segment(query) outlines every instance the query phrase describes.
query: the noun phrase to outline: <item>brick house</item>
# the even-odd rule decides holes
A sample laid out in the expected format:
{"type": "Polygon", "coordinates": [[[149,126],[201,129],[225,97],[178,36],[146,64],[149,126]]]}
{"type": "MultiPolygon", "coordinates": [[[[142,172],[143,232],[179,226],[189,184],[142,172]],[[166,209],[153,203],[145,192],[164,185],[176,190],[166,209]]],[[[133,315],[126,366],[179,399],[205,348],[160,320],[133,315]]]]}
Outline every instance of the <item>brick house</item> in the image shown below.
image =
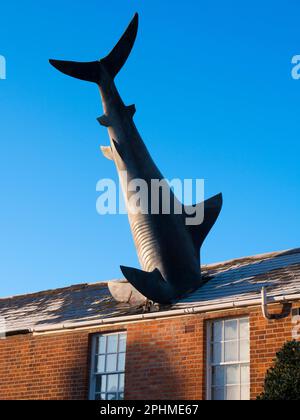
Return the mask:
{"type": "Polygon", "coordinates": [[[124,304],[117,304],[111,297],[106,283],[85,284],[27,295],[0,299],[0,318],[7,334],[0,339],[0,399],[125,399],[129,400],[150,399],[156,400],[253,399],[261,392],[266,371],[271,365],[275,355],[285,342],[297,334],[300,303],[300,249],[257,256],[202,267],[207,283],[195,293],[169,307],[134,307],[124,304]],[[267,306],[261,296],[261,291],[264,286],[267,292],[267,306]]]}

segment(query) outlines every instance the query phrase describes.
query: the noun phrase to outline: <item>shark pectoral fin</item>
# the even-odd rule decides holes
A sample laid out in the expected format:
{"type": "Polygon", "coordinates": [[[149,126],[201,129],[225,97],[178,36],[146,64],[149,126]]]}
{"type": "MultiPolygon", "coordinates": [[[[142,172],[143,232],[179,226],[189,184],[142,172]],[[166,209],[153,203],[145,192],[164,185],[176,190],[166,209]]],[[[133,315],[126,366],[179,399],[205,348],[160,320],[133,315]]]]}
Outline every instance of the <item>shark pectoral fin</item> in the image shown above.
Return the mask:
{"type": "Polygon", "coordinates": [[[185,206],[186,212],[188,215],[192,215],[192,210],[196,211],[199,205],[199,214],[201,214],[200,212],[204,211],[204,218],[201,224],[186,226],[191,235],[197,252],[199,252],[202,245],[208,234],[214,225],[221,211],[223,203],[223,199],[222,194],[219,194],[201,203],[196,206],[185,206]]]}
{"type": "Polygon", "coordinates": [[[114,160],[112,148],[109,146],[105,147],[107,146],[101,146],[101,150],[105,158],[109,159],[107,160],[112,160],[112,161],[114,160]]]}
{"type": "Polygon", "coordinates": [[[159,270],[157,269],[152,272],[147,272],[132,268],[121,266],[121,270],[126,279],[132,284],[134,288],[138,290],[141,294],[145,296],[150,300],[156,303],[165,304],[171,303],[172,298],[168,284],[164,280],[159,270]]]}

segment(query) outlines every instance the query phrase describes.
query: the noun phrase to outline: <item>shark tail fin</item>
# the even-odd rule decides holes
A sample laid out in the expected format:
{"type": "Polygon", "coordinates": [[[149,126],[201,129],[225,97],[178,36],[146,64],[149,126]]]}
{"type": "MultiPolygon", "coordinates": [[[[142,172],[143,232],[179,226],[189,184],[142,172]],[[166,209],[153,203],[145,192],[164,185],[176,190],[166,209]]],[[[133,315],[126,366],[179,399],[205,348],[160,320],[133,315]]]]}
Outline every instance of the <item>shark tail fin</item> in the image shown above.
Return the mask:
{"type": "Polygon", "coordinates": [[[124,65],[128,58],[134,45],[137,35],[139,18],[137,13],[133,19],[125,32],[117,44],[110,53],[103,59],[98,61],[82,63],[83,62],[78,62],[55,60],[49,60],[51,65],[63,73],[72,77],[82,80],[96,83],[100,86],[102,77],[103,66],[110,76],[114,79],[124,65]]]}
{"type": "Polygon", "coordinates": [[[134,17],[123,35],[117,44],[113,49],[108,56],[101,60],[101,62],[109,73],[114,79],[126,62],[131,52],[135,42],[137,36],[139,20],[139,15],[136,13],[134,17]]]}
{"type": "Polygon", "coordinates": [[[100,62],[94,61],[96,62],[85,62],[87,63],[68,61],[56,60],[50,59],[49,61],[51,65],[61,72],[69,76],[85,81],[93,82],[99,84],[101,81],[101,67],[100,62]]]}

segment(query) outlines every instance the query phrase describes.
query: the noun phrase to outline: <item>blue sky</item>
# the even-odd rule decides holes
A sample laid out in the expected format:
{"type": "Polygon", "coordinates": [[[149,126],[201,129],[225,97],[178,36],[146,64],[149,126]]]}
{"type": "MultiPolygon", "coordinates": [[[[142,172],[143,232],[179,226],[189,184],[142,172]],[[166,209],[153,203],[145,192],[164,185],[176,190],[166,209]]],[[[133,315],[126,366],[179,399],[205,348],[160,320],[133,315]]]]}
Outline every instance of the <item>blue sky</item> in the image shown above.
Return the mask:
{"type": "Polygon", "coordinates": [[[114,45],[136,11],[140,12],[140,27],[138,39],[130,59],[118,77],[117,83],[124,101],[137,106],[136,123],[152,155],[167,178],[205,178],[207,197],[222,191],[224,195],[224,209],[217,224],[202,248],[202,262],[207,263],[264,252],[299,247],[299,151],[300,80],[291,79],[291,58],[300,52],[299,14],[300,5],[297,0],[233,1],[171,0],[110,0],[73,0],[15,1],[1,3],[0,52],[7,59],[7,81],[0,80],[0,137],[1,141],[0,170],[1,204],[0,213],[0,297],[80,283],[120,278],[119,264],[139,267],[126,216],[99,216],[96,212],[96,182],[103,177],[117,179],[114,165],[101,155],[98,146],[108,144],[107,132],[95,121],[102,112],[97,90],[94,85],[67,78],[54,70],[48,63],[49,58],[89,61],[103,57],[114,45]]]}

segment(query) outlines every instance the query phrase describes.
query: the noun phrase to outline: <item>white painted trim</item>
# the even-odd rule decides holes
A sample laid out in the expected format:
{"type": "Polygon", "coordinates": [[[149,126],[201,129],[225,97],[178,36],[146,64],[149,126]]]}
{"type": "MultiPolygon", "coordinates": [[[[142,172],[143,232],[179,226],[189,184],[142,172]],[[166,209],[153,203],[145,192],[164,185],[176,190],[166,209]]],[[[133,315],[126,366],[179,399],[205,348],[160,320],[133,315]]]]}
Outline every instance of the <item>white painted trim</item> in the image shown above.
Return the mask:
{"type": "MultiPolygon", "coordinates": [[[[127,355],[127,332],[121,331],[117,331],[110,333],[97,333],[93,334],[92,339],[91,352],[90,356],[91,360],[90,366],[89,383],[89,400],[95,400],[96,388],[96,379],[97,373],[95,373],[95,363],[96,353],[97,339],[100,337],[107,337],[116,335],[120,336],[121,334],[126,335],[126,341],[125,358],[127,355]]],[[[98,373],[103,376],[103,375],[108,376],[109,374],[126,375],[126,369],[123,371],[116,371],[112,372],[98,373]]],[[[123,352],[119,352],[119,336],[118,339],[118,355],[123,352]]],[[[118,394],[123,393],[118,390],[118,394]]],[[[125,388],[123,392],[125,395],[125,388]]],[[[109,393],[108,391],[104,393],[109,393]]]]}
{"type": "Polygon", "coordinates": [[[206,328],[206,373],[205,371],[206,377],[206,400],[211,401],[211,381],[212,375],[211,362],[210,364],[211,358],[211,342],[210,338],[211,334],[211,329],[212,321],[207,321],[206,328]]]}
{"type": "MultiPolygon", "coordinates": [[[[212,345],[211,338],[212,326],[214,322],[218,322],[220,321],[225,322],[229,320],[239,320],[247,319],[249,323],[249,361],[242,361],[240,360],[228,362],[222,362],[222,366],[241,365],[248,365],[251,369],[251,356],[250,351],[251,353],[250,338],[250,318],[247,316],[237,316],[233,318],[229,317],[222,317],[210,320],[207,321],[206,328],[206,347],[207,351],[206,364],[206,399],[212,401],[212,369],[215,364],[211,363],[211,343],[212,345]]],[[[224,343],[225,338],[224,334],[225,332],[223,328],[223,335],[222,339],[224,343]]],[[[240,383],[239,387],[241,392],[242,383],[240,383]]],[[[251,384],[249,384],[249,392],[250,390],[251,384]]],[[[239,339],[240,341],[240,334],[239,339]]]]}
{"type": "Polygon", "coordinates": [[[89,384],[89,400],[95,400],[95,382],[94,378],[95,362],[96,346],[96,342],[98,335],[93,335],[92,338],[91,348],[90,359],[90,365],[89,384]]]}

